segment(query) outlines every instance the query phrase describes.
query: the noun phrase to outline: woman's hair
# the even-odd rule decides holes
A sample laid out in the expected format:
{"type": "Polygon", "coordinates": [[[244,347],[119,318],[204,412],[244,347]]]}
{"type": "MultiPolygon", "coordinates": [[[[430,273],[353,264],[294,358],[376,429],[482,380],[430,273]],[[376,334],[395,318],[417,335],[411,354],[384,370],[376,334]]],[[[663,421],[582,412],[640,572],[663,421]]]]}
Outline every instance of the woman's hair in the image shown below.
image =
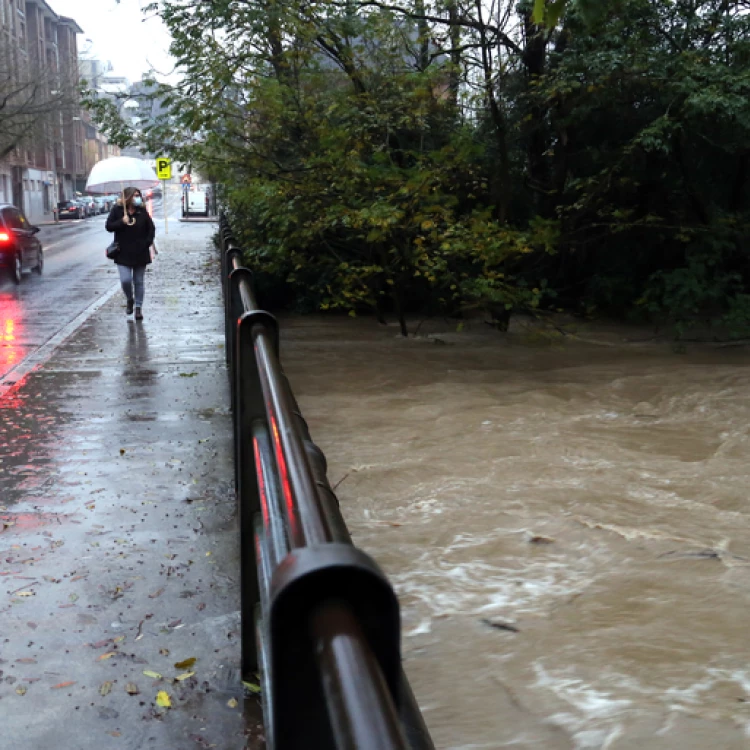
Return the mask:
{"type": "Polygon", "coordinates": [[[125,200],[126,204],[132,204],[132,198],[136,192],[140,193],[140,189],[132,187],[128,187],[124,189],[123,193],[125,200]]]}

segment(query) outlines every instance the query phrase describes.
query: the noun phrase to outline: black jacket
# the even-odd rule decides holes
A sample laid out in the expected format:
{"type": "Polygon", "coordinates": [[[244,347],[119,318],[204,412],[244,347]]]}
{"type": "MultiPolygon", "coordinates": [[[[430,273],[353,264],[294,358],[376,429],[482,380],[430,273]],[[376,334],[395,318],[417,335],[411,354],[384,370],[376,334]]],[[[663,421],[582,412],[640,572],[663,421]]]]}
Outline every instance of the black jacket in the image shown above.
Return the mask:
{"type": "Polygon", "coordinates": [[[126,225],[123,220],[124,210],[121,205],[116,205],[112,209],[106,222],[106,231],[113,232],[120,247],[120,251],[115,260],[116,264],[131,267],[144,266],[151,263],[150,248],[155,238],[155,226],[146,209],[142,207],[137,207],[133,216],[135,224],[131,226],[126,225]]]}

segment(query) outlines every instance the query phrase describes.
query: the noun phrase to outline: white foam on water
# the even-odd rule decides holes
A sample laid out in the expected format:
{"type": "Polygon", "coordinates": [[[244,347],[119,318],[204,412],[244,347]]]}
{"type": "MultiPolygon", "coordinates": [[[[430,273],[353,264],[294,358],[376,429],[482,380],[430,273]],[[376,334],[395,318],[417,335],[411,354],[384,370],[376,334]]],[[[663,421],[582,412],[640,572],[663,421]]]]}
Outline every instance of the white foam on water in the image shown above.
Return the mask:
{"type": "Polygon", "coordinates": [[[419,635],[428,634],[431,632],[432,626],[432,618],[423,618],[417,625],[406,632],[404,634],[405,637],[414,637],[419,635]]]}
{"type": "Polygon", "coordinates": [[[612,524],[602,523],[577,516],[574,520],[584,526],[591,529],[598,529],[611,532],[618,535],[627,540],[631,540],[641,538],[645,539],[678,541],[687,543],[698,544],[697,540],[692,540],[685,537],[675,536],[659,530],[635,528],[622,526],[617,524],[612,524]]]}
{"type": "Polygon", "coordinates": [[[575,742],[575,750],[604,750],[624,734],[623,714],[636,715],[646,706],[662,705],[665,713],[663,726],[655,733],[660,736],[668,736],[675,728],[675,719],[681,715],[700,717],[712,721],[723,721],[730,719],[750,738],[750,723],[747,719],[747,704],[744,699],[728,706],[726,702],[726,687],[722,690],[720,686],[727,683],[734,683],[750,699],[750,670],[706,668],[704,678],[685,686],[665,688],[644,684],[627,675],[617,674],[603,676],[611,690],[605,690],[586,683],[574,675],[573,668],[561,670],[548,670],[538,660],[533,666],[535,681],[532,687],[549,691],[572,708],[568,711],[556,711],[549,720],[570,732],[575,742]],[[715,697],[711,692],[718,689],[715,697]]]}
{"type": "Polygon", "coordinates": [[[746,695],[750,697],[750,671],[744,670],[725,670],[713,668],[708,668],[707,673],[715,678],[717,682],[724,681],[735,683],[744,691],[746,695]]]}
{"type": "Polygon", "coordinates": [[[570,731],[577,750],[604,750],[612,745],[623,733],[623,727],[619,720],[623,713],[631,708],[633,703],[629,698],[615,698],[609,693],[585,683],[580,679],[559,674],[555,675],[546,670],[539,660],[532,664],[536,679],[533,687],[550,690],[556,697],[572,707],[573,711],[564,711],[553,714],[550,719],[553,723],[570,731]]]}
{"type": "MultiPolygon", "coordinates": [[[[400,597],[409,602],[408,607],[419,624],[406,634],[413,635],[430,632],[426,623],[436,617],[457,615],[479,618],[495,615],[515,619],[521,615],[543,612],[556,602],[585,590],[595,578],[597,569],[594,557],[582,557],[572,566],[569,560],[546,559],[539,562],[526,561],[519,567],[511,557],[508,566],[488,564],[479,557],[458,561],[447,559],[450,555],[431,550],[419,556],[411,570],[393,573],[391,579],[400,597]]],[[[453,551],[473,546],[468,538],[455,538],[453,551]]]]}

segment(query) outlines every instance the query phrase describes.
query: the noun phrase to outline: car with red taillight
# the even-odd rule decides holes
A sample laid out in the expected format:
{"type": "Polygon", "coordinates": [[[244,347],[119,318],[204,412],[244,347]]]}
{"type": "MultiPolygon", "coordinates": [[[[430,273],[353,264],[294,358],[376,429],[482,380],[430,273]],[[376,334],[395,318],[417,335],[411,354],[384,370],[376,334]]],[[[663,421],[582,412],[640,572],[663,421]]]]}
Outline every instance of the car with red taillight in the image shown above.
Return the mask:
{"type": "Polygon", "coordinates": [[[11,277],[16,284],[21,284],[22,272],[34,269],[41,275],[43,269],[44,259],[42,244],[36,236],[40,229],[30,224],[21,210],[12,205],[0,203],[0,268],[10,273],[11,277]]]}
{"type": "Polygon", "coordinates": [[[86,210],[83,204],[75,200],[69,200],[65,201],[62,201],[57,204],[58,218],[61,219],[81,219],[86,217],[86,210]]]}

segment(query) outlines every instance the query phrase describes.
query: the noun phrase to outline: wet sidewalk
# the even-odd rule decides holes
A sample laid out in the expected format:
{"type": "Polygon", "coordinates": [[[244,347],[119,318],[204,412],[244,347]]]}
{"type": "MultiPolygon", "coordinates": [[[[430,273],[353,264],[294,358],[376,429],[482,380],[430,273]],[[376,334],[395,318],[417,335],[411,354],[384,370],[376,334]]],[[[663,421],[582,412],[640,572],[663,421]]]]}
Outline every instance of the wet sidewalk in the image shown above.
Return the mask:
{"type": "MultiPolygon", "coordinates": [[[[255,721],[245,719],[256,711],[255,699],[244,700],[239,671],[238,541],[233,487],[232,434],[223,334],[223,316],[217,252],[211,244],[212,224],[172,227],[147,275],[145,320],[137,323],[125,315],[123,294],[117,292],[43,362],[0,397],[0,703],[4,747],[67,750],[158,747],[173,750],[257,747],[255,721]]],[[[113,290],[117,282],[115,267],[110,268],[113,290]]]]}

